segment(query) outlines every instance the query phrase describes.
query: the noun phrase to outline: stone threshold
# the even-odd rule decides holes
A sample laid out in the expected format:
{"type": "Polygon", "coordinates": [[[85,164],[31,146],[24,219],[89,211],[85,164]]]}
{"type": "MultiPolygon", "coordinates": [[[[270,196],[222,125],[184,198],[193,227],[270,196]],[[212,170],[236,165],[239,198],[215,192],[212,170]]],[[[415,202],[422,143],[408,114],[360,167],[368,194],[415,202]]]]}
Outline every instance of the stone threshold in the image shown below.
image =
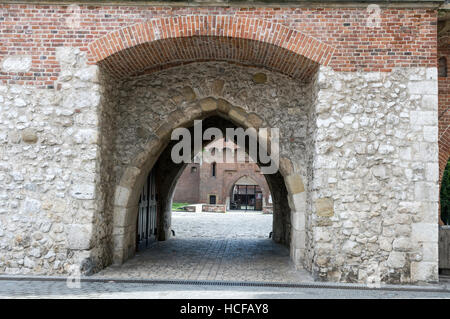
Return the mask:
{"type": "MultiPolygon", "coordinates": [[[[82,276],[79,282],[118,283],[143,284],[162,284],[206,286],[224,286],[247,287],[263,287],[286,288],[300,288],[339,289],[383,291],[399,291],[422,292],[435,292],[450,293],[450,283],[446,283],[422,285],[402,285],[382,284],[378,287],[370,286],[363,284],[344,283],[322,282],[309,282],[307,281],[299,283],[267,282],[237,281],[219,281],[197,280],[182,280],[160,279],[129,279],[109,277],[82,276]]],[[[35,276],[13,275],[0,275],[0,281],[67,281],[69,276],[35,276]]]]}

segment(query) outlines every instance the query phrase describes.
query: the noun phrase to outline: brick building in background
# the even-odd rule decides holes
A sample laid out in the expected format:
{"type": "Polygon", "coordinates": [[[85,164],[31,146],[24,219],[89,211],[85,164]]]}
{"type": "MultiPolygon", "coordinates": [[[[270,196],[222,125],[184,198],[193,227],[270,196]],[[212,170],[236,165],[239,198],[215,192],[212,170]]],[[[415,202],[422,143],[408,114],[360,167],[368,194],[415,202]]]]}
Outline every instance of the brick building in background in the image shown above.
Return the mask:
{"type": "Polygon", "coordinates": [[[226,205],[226,210],[263,210],[270,213],[272,209],[272,199],[270,193],[269,187],[258,165],[248,159],[248,155],[243,162],[239,162],[236,155],[238,147],[235,143],[221,139],[211,143],[203,149],[205,154],[216,154],[216,152],[222,152],[220,157],[223,158],[222,162],[206,161],[196,164],[197,163],[188,164],[179,179],[175,191],[173,202],[196,204],[194,203],[204,203],[214,205],[226,205]],[[229,150],[232,156],[230,161],[226,161],[225,152],[225,148],[229,150]]]}

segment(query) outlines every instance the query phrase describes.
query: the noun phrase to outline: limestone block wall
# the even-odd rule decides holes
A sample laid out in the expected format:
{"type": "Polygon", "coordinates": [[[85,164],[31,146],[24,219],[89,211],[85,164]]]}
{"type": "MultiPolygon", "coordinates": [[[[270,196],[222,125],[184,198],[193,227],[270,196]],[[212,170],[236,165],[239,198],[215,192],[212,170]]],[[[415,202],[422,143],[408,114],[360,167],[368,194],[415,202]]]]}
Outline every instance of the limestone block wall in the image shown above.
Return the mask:
{"type": "MultiPolygon", "coordinates": [[[[61,74],[57,81],[58,88],[38,88],[31,86],[15,84],[0,86],[0,271],[4,273],[19,273],[50,274],[67,273],[73,264],[79,264],[89,256],[90,252],[105,234],[96,217],[102,201],[98,200],[97,185],[99,150],[98,112],[101,98],[97,66],[86,64],[86,54],[75,48],[58,48],[56,55],[61,66],[61,74]]],[[[87,260],[84,267],[91,268],[91,263],[87,260]]]]}
{"type": "Polygon", "coordinates": [[[58,56],[64,68],[59,79],[61,90],[31,88],[13,85],[1,87],[1,147],[0,266],[3,273],[69,273],[71,265],[81,265],[84,272],[91,273],[113,262],[114,247],[123,245],[124,231],[133,240],[133,228],[114,228],[115,221],[126,216],[112,206],[122,199],[115,188],[126,169],[157,136],[161,124],[174,112],[197,112],[193,106],[206,98],[223,99],[261,117],[263,125],[281,128],[281,164],[288,173],[285,177],[291,211],[290,247],[293,260],[324,280],[367,282],[371,280],[400,283],[437,280],[437,209],[438,205],[437,110],[437,72],[435,68],[400,68],[388,73],[344,73],[321,67],[317,78],[304,85],[285,76],[264,70],[213,62],[187,65],[120,83],[99,72],[96,66],[86,66],[83,53],[76,49],[60,48],[58,56]],[[263,72],[267,75],[267,83],[255,83],[253,75],[263,72]]]}
{"type": "Polygon", "coordinates": [[[311,188],[314,205],[311,213],[314,245],[312,255],[314,265],[313,272],[329,280],[362,282],[377,280],[400,283],[424,281],[438,281],[438,182],[439,178],[438,155],[438,131],[437,68],[398,68],[389,73],[340,73],[321,66],[318,82],[319,90],[316,108],[317,113],[313,177],[311,188]]]}

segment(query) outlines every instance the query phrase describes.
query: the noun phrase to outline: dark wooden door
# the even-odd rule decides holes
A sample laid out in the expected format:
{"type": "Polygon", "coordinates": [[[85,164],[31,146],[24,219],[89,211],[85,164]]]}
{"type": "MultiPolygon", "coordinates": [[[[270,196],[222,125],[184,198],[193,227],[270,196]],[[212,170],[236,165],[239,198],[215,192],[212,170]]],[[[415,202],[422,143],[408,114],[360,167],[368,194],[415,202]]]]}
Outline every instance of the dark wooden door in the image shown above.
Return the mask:
{"type": "Polygon", "coordinates": [[[256,191],[255,196],[255,210],[260,211],[262,211],[263,207],[263,196],[262,192],[258,191],[256,191]]]}

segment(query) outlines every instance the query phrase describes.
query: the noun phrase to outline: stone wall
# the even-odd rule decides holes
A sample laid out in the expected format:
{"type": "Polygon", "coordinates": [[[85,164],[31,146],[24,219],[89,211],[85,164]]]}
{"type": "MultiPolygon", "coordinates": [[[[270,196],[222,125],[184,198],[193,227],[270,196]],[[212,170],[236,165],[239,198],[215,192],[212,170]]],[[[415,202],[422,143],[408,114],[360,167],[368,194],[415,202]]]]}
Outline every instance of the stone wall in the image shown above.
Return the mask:
{"type": "MultiPolygon", "coordinates": [[[[292,231],[289,235],[292,259],[325,280],[365,282],[374,278],[386,282],[437,281],[437,217],[438,195],[437,122],[437,74],[435,68],[397,69],[390,73],[340,73],[325,67],[320,68],[317,80],[304,85],[283,75],[258,69],[213,62],[186,65],[120,83],[99,75],[96,66],[86,66],[82,51],[60,48],[60,58],[65,68],[60,78],[61,90],[9,86],[1,88],[2,186],[0,225],[1,271],[8,273],[67,273],[71,265],[80,264],[86,273],[95,271],[112,262],[114,249],[123,244],[124,230],[113,226],[116,220],[129,216],[112,206],[122,199],[116,188],[127,169],[157,136],[161,126],[172,112],[188,112],[207,97],[220,98],[262,118],[261,124],[281,129],[281,159],[291,208],[292,231]],[[263,72],[267,75],[267,83],[255,83],[253,75],[263,72]],[[217,92],[216,79],[223,81],[223,88],[217,92]],[[290,177],[295,171],[303,182],[290,177]]],[[[129,227],[127,235],[132,240],[132,231],[129,227]]]]}
{"type": "Polygon", "coordinates": [[[83,263],[88,270],[92,267],[89,260],[90,252],[105,235],[104,229],[95,227],[106,223],[97,219],[98,211],[103,209],[98,198],[96,181],[98,174],[99,146],[98,116],[100,101],[100,88],[96,66],[86,65],[86,54],[78,49],[58,48],[57,56],[62,68],[58,83],[60,90],[52,89],[39,89],[33,86],[19,85],[0,86],[0,134],[1,138],[0,165],[0,271],[7,273],[25,273],[46,274],[67,273],[71,265],[83,263]]]}
{"type": "MultiPolygon", "coordinates": [[[[0,273],[58,274],[71,272],[71,266],[81,266],[83,272],[92,273],[114,261],[122,262],[134,254],[137,201],[143,181],[164,150],[171,130],[196,118],[218,115],[240,126],[279,127],[281,131],[280,174],[267,179],[274,199],[274,239],[290,245],[292,259],[297,266],[302,265],[321,280],[406,283],[437,280],[438,140],[436,10],[423,8],[384,8],[380,13],[380,25],[376,29],[367,25],[367,8],[307,8],[187,7],[129,6],[125,12],[120,4],[109,7],[81,5],[80,27],[73,29],[61,15],[67,6],[30,4],[1,4],[0,40],[4,48],[1,53],[0,120],[0,273]],[[191,37],[179,37],[186,30],[193,33],[191,37]],[[266,77],[253,78],[256,73],[265,73],[266,77]]],[[[166,214],[161,222],[170,229],[170,219],[166,214]]]]}
{"type": "Polygon", "coordinates": [[[385,282],[436,281],[438,277],[437,253],[438,227],[438,173],[437,68],[421,68],[397,69],[390,73],[340,73],[321,67],[318,85],[320,89],[316,106],[317,118],[316,127],[316,147],[311,195],[314,203],[312,211],[314,272],[328,279],[351,282],[377,279],[385,282]]]}

